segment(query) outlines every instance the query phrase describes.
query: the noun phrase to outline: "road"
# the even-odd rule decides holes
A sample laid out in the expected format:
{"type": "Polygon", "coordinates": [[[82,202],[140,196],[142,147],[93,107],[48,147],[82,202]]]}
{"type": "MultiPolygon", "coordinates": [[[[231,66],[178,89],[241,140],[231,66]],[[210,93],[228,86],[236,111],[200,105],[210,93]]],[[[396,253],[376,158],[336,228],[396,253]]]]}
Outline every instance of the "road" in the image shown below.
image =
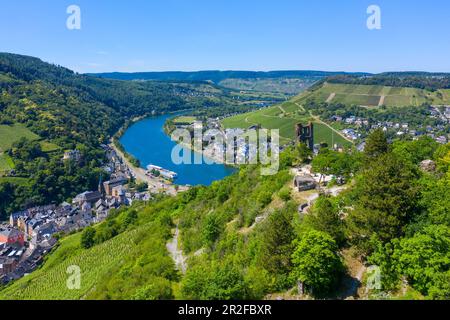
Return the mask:
{"type": "Polygon", "coordinates": [[[111,142],[110,146],[118,155],[128,167],[131,171],[137,181],[148,183],[149,189],[152,193],[160,193],[164,192],[171,195],[176,195],[180,191],[184,190],[186,188],[182,187],[176,188],[176,186],[172,184],[167,183],[158,178],[151,177],[146,174],[146,170],[133,166],[130,162],[120,150],[111,142]]]}

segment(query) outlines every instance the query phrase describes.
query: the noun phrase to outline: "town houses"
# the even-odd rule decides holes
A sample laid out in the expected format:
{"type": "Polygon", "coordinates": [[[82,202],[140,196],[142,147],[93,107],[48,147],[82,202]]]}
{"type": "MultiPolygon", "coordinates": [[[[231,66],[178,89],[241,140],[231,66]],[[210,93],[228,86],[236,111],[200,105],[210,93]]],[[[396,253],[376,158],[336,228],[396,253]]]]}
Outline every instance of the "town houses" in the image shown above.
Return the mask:
{"type": "Polygon", "coordinates": [[[128,168],[109,146],[103,146],[108,155],[108,163],[105,167],[110,168],[110,180],[104,182],[100,181],[97,190],[83,192],[75,196],[70,203],[66,202],[59,205],[49,205],[35,207],[11,214],[8,221],[0,225],[0,283],[5,283],[17,279],[34,270],[43,260],[44,255],[50,251],[56,244],[59,236],[81,230],[86,227],[105,220],[112,209],[130,205],[135,201],[148,201],[152,198],[149,192],[137,192],[127,187],[133,177],[128,168]]]}
{"type": "Polygon", "coordinates": [[[333,115],[329,118],[330,123],[335,123],[342,127],[341,132],[347,138],[353,141],[364,142],[365,137],[373,130],[380,129],[387,133],[397,137],[406,136],[416,139],[425,135],[430,137],[439,143],[444,144],[450,141],[450,106],[429,106],[426,117],[435,123],[434,125],[409,123],[405,121],[397,121],[391,120],[382,121],[349,115],[345,116],[333,115]]]}

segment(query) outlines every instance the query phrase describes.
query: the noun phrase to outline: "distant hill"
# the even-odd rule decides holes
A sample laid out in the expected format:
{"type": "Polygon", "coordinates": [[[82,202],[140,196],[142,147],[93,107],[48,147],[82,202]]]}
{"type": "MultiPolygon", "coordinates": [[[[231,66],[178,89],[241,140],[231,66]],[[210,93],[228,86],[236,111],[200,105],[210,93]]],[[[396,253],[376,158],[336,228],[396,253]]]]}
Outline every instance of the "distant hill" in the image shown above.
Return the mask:
{"type": "Polygon", "coordinates": [[[307,70],[301,71],[290,70],[282,71],[221,71],[214,70],[210,71],[186,72],[177,71],[161,72],[148,72],[126,73],[115,72],[111,73],[106,73],[90,74],[101,78],[105,78],[127,80],[179,80],[202,81],[211,81],[217,84],[226,79],[257,79],[280,78],[321,78],[336,75],[348,74],[359,75],[369,75],[369,73],[356,73],[336,72],[314,71],[307,70]]]}
{"type": "Polygon", "coordinates": [[[358,85],[378,85],[394,87],[404,87],[422,89],[432,91],[440,89],[450,89],[450,73],[438,73],[416,72],[390,72],[374,75],[365,76],[345,75],[338,75],[327,78],[327,81],[331,83],[349,84],[358,85]]]}
{"type": "Polygon", "coordinates": [[[172,72],[151,72],[129,73],[111,73],[91,74],[91,75],[102,78],[125,80],[184,81],[208,81],[223,87],[239,90],[280,93],[291,95],[296,95],[302,92],[316,82],[327,77],[340,75],[367,76],[371,74],[365,73],[355,73],[335,72],[313,71],[308,70],[302,71],[289,70],[285,71],[216,71],[183,72],[174,71],[172,72]]]}

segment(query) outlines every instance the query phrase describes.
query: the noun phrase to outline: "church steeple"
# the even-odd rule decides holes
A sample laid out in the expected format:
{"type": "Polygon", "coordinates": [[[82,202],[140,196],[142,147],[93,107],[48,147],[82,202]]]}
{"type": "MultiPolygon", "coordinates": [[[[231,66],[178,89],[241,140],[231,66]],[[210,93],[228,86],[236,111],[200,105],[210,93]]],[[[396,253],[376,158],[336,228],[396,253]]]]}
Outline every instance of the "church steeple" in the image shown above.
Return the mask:
{"type": "Polygon", "coordinates": [[[103,176],[101,173],[100,175],[98,187],[98,191],[103,195],[104,194],[103,179],[102,180],[103,176]]]}

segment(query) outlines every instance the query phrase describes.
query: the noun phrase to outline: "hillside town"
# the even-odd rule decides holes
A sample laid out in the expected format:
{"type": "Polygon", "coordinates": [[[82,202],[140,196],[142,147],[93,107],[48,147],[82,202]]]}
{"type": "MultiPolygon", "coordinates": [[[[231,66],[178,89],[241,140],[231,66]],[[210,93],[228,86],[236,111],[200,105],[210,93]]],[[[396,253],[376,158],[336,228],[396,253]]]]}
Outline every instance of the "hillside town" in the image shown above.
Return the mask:
{"type": "MultiPolygon", "coordinates": [[[[151,198],[150,191],[136,192],[127,186],[133,175],[130,169],[111,147],[102,145],[106,153],[108,161],[103,170],[111,176],[108,181],[99,181],[98,190],[83,192],[74,197],[71,203],[65,202],[59,205],[54,204],[30,208],[10,215],[9,221],[0,225],[0,283],[5,284],[22,277],[37,268],[42,262],[45,255],[56,246],[58,238],[62,235],[79,231],[88,226],[104,221],[112,209],[131,205],[136,201],[148,202],[151,198]]],[[[81,154],[75,150],[64,152],[63,161],[79,161],[81,154]]]]}
{"type": "Polygon", "coordinates": [[[346,117],[335,115],[328,119],[333,123],[335,123],[345,127],[345,128],[341,130],[345,137],[354,141],[364,140],[364,138],[370,131],[381,128],[385,132],[398,136],[410,135],[414,140],[421,136],[426,135],[432,138],[438,143],[445,144],[450,140],[450,106],[430,106],[428,117],[438,122],[438,125],[425,125],[417,126],[408,122],[386,121],[372,121],[368,118],[364,118],[351,115],[346,117]]]}

